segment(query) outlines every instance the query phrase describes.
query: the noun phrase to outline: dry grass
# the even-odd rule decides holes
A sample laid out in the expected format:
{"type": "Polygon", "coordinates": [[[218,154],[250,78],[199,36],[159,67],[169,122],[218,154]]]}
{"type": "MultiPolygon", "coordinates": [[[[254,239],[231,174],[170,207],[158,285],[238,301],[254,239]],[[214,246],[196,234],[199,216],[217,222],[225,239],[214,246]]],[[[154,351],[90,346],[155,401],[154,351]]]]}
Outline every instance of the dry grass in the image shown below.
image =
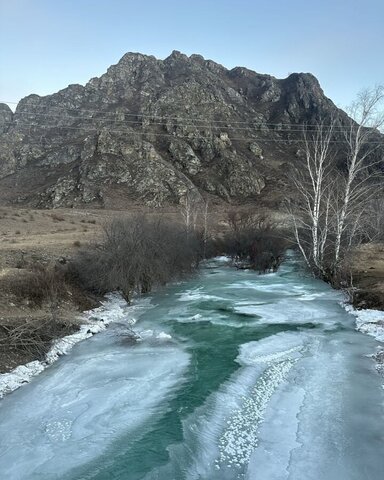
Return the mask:
{"type": "Polygon", "coordinates": [[[70,256],[76,247],[75,242],[83,244],[95,239],[101,230],[101,226],[115,213],[98,210],[93,211],[69,209],[49,210],[18,209],[11,207],[1,207],[0,212],[0,269],[15,266],[23,251],[26,258],[39,258],[43,260],[54,259],[61,256],[70,256]],[[87,227],[85,231],[82,219],[86,223],[87,227]]]}
{"type": "Polygon", "coordinates": [[[384,243],[362,245],[354,254],[351,264],[352,273],[354,286],[358,288],[355,298],[354,304],[358,307],[365,308],[374,308],[384,310],[384,243]]]}
{"type": "Polygon", "coordinates": [[[80,310],[91,308],[96,304],[91,298],[84,296],[77,288],[68,288],[63,280],[53,282],[52,270],[47,272],[47,267],[55,265],[59,259],[72,256],[78,249],[78,243],[85,244],[95,239],[101,230],[100,226],[108,216],[106,212],[73,210],[71,209],[50,211],[2,207],[0,213],[0,372],[8,371],[18,365],[41,357],[54,339],[64,335],[76,328],[76,319],[80,310]],[[87,224],[87,232],[83,232],[84,225],[81,220],[95,219],[97,224],[87,224]],[[31,267],[38,265],[37,269],[31,267]],[[60,296],[56,298],[59,290],[60,296]]]}
{"type": "Polygon", "coordinates": [[[66,273],[66,266],[59,263],[50,263],[46,265],[39,263],[30,266],[25,261],[22,268],[11,268],[0,270],[0,372],[5,371],[19,363],[42,358],[49,348],[53,340],[61,337],[77,329],[77,318],[80,310],[88,309],[95,306],[95,301],[72,283],[66,273]]]}

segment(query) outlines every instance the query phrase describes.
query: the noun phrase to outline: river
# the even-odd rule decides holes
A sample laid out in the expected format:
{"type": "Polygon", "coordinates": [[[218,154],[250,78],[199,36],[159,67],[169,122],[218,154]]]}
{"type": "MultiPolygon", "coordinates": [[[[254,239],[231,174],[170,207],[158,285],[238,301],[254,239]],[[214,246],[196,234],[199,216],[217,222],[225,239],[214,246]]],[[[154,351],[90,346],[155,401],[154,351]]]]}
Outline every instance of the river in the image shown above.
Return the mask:
{"type": "Polygon", "coordinates": [[[375,350],[376,340],[355,331],[355,319],[340,306],[341,295],[327,285],[304,274],[293,258],[289,258],[277,273],[261,275],[251,271],[239,271],[227,265],[224,259],[211,262],[193,279],[166,288],[138,302],[135,308],[124,306],[120,300],[111,301],[110,309],[120,309],[119,320],[103,332],[75,346],[69,355],[61,358],[32,381],[0,401],[0,477],[9,480],[89,480],[193,480],[358,480],[383,478],[384,465],[383,389],[370,354],[375,350]],[[121,308],[137,320],[134,328],[143,339],[135,344],[127,334],[127,324],[121,316],[121,308]]]}

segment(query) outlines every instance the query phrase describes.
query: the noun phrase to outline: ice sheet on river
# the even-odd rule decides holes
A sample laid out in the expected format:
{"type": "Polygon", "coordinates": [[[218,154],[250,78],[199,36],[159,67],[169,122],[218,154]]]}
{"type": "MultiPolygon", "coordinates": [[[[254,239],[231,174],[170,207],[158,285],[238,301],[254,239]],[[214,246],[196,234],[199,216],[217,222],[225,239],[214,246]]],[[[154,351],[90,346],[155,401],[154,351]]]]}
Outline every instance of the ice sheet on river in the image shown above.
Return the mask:
{"type": "Polygon", "coordinates": [[[185,307],[174,308],[177,313],[177,320],[184,323],[207,322],[218,325],[225,325],[234,327],[251,326],[258,327],[267,324],[292,324],[301,325],[310,324],[334,326],[340,323],[340,315],[342,307],[334,299],[343,298],[341,294],[329,290],[317,291],[319,285],[311,286],[305,286],[298,284],[284,284],[280,282],[273,283],[269,275],[268,280],[252,281],[243,280],[230,284],[220,291],[208,291],[202,287],[187,290],[179,294],[178,299],[185,307]],[[231,288],[231,298],[227,296],[231,288]],[[249,298],[244,301],[244,296],[249,298]]]}
{"type": "Polygon", "coordinates": [[[368,358],[361,358],[361,345],[366,339],[350,332],[339,332],[330,337],[314,338],[309,354],[299,362],[292,373],[290,380],[270,403],[259,432],[259,445],[250,458],[246,476],[247,480],[263,479],[274,480],[361,480],[365,478],[380,479],[384,468],[384,459],[378,454],[384,439],[382,427],[383,413],[383,399],[376,379],[371,373],[372,366],[368,358]]]}
{"type": "Polygon", "coordinates": [[[138,436],[143,424],[157,415],[159,404],[164,404],[182,382],[183,374],[189,362],[189,355],[172,344],[147,344],[145,340],[134,346],[128,346],[110,334],[108,338],[109,346],[104,345],[106,338],[94,337],[85,344],[78,345],[75,352],[63,362],[59,362],[41,374],[39,380],[3,399],[0,405],[1,424],[0,429],[0,464],[1,478],[15,480],[63,478],[64,473],[99,456],[120,435],[129,432],[138,436]]]}
{"type": "Polygon", "coordinates": [[[159,470],[152,471],[145,480],[173,478],[223,480],[241,478],[253,452],[258,446],[258,431],[271,398],[286,382],[290,372],[297,362],[306,352],[310,337],[304,333],[283,332],[254,342],[249,342],[241,346],[237,361],[242,366],[217,393],[212,394],[204,405],[199,408],[183,422],[184,443],[170,446],[170,462],[159,470]]]}
{"type": "Polygon", "coordinates": [[[73,349],[71,355],[59,361],[30,384],[4,399],[0,407],[4,424],[0,426],[1,445],[0,470],[6,479],[83,480],[118,478],[129,480],[359,480],[366,478],[380,479],[384,470],[383,443],[383,391],[369,354],[378,342],[355,331],[355,319],[339,305],[340,295],[321,282],[296,274],[294,264],[285,265],[277,274],[260,276],[252,272],[240,272],[218,264],[185,284],[176,285],[152,297],[155,307],[140,317],[141,341],[128,347],[116,334],[123,325],[112,324],[108,330],[73,349]],[[64,473],[82,463],[83,467],[64,473]]]}
{"type": "Polygon", "coordinates": [[[364,478],[379,478],[384,467],[384,459],[378,454],[384,439],[380,421],[383,414],[382,395],[375,378],[369,375],[371,367],[370,360],[361,358],[361,341],[371,341],[352,332],[334,332],[331,336],[310,332],[284,332],[241,345],[237,361],[242,366],[225,384],[183,422],[183,443],[170,446],[170,460],[167,465],[148,474],[146,480],[177,478],[189,480],[231,480],[244,478],[250,480],[360,480],[364,478]],[[368,411],[361,411],[362,404],[368,411]]]}

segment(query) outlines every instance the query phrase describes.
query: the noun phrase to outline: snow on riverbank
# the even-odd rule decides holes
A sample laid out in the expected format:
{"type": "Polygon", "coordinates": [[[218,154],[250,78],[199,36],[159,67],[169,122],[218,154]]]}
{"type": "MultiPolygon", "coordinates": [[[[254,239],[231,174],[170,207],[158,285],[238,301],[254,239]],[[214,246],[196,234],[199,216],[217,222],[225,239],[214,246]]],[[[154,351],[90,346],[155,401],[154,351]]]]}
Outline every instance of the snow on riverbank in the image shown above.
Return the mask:
{"type": "MultiPolygon", "coordinates": [[[[369,335],[373,337],[378,341],[384,343],[384,311],[370,309],[362,310],[356,310],[351,304],[344,304],[345,310],[356,317],[356,329],[361,332],[369,335]]],[[[380,345],[372,356],[372,357],[376,362],[376,370],[384,376],[384,345],[380,345]]]]}
{"type": "Polygon", "coordinates": [[[128,306],[125,300],[119,294],[110,294],[100,307],[94,309],[84,313],[79,319],[83,321],[78,332],[56,340],[53,344],[44,361],[33,361],[17,367],[8,373],[0,374],[0,400],[5,395],[15,390],[24,384],[30,382],[32,378],[39,374],[46,368],[57,360],[61,356],[67,354],[77,343],[94,335],[104,330],[112,322],[123,321],[128,325],[133,325],[136,321],[133,315],[136,310],[142,307],[142,303],[132,306],[128,306]]]}
{"type": "Polygon", "coordinates": [[[358,310],[354,309],[351,305],[345,303],[345,308],[348,312],[356,317],[356,328],[361,332],[370,335],[374,337],[380,342],[384,342],[384,311],[366,309],[368,310],[358,310]]]}

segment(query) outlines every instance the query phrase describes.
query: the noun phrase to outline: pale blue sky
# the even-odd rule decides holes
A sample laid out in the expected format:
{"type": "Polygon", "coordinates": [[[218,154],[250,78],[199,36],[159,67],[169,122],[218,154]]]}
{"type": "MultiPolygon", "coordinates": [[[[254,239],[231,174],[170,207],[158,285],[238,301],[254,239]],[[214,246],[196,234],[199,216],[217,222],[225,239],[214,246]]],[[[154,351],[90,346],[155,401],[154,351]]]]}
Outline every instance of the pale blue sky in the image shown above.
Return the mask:
{"type": "Polygon", "coordinates": [[[261,73],[268,73],[280,78],[286,77],[291,72],[310,72],[317,76],[327,96],[340,106],[348,105],[360,89],[384,82],[384,0],[269,0],[197,0],[191,1],[177,0],[0,0],[0,100],[15,101],[33,92],[42,95],[52,93],[72,83],[86,83],[91,77],[101,75],[126,52],[131,51],[154,55],[159,58],[166,58],[174,48],[188,54],[199,53],[228,67],[244,66],[261,73]]]}

